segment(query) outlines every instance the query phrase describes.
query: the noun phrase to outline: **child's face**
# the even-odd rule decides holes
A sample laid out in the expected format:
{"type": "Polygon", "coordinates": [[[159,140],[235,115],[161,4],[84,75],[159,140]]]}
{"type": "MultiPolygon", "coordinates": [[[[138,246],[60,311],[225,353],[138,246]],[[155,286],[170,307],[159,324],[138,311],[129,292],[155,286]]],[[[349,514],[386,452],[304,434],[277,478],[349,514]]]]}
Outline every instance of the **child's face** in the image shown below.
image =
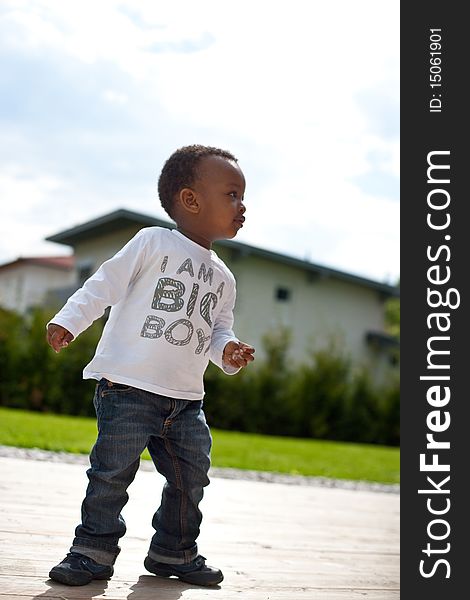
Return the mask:
{"type": "Polygon", "coordinates": [[[201,160],[197,169],[199,176],[193,186],[199,207],[199,211],[197,220],[198,234],[211,242],[218,239],[229,239],[234,237],[243,225],[245,208],[243,201],[245,189],[245,180],[242,172],[236,163],[217,156],[210,156],[201,160]]]}

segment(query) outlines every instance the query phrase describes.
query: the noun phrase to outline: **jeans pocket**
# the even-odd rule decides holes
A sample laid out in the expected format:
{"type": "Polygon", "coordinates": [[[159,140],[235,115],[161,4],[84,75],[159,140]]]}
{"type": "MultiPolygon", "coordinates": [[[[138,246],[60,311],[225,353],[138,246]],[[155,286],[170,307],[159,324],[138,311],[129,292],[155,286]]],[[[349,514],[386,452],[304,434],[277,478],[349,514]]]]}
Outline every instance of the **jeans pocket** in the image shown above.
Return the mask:
{"type": "Polygon", "coordinates": [[[100,392],[101,397],[108,396],[106,395],[117,393],[129,393],[135,389],[127,384],[116,383],[110,381],[103,378],[101,387],[100,392]]]}

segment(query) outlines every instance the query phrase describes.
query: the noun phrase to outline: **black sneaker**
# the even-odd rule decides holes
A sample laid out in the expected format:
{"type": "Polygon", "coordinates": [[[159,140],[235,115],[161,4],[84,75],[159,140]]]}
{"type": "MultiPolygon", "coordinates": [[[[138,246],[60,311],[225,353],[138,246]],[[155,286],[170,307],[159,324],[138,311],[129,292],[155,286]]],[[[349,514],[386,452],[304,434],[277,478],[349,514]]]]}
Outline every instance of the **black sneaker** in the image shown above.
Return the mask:
{"type": "Polygon", "coordinates": [[[216,585],[221,582],[224,578],[221,570],[206,566],[205,562],[206,558],[200,555],[190,563],[186,565],[174,565],[158,562],[147,556],[144,562],[145,568],[150,572],[161,577],[169,577],[174,576],[185,582],[202,586],[207,586],[216,585]]]}
{"type": "Polygon", "coordinates": [[[67,554],[63,561],[50,570],[49,577],[56,581],[67,585],[76,586],[88,584],[93,580],[105,580],[110,578],[113,574],[114,570],[112,566],[99,564],[92,559],[81,554],[74,552],[67,554]]]}

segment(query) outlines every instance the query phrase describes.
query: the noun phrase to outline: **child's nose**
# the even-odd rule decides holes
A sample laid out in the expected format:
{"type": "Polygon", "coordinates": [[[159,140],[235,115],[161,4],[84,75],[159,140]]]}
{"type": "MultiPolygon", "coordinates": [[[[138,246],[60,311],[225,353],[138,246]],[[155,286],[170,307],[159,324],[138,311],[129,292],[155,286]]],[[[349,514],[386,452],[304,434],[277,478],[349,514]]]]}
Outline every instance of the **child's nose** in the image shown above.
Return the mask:
{"type": "Polygon", "coordinates": [[[240,204],[240,208],[239,209],[242,215],[243,214],[244,214],[246,210],[246,208],[242,201],[240,204]]]}

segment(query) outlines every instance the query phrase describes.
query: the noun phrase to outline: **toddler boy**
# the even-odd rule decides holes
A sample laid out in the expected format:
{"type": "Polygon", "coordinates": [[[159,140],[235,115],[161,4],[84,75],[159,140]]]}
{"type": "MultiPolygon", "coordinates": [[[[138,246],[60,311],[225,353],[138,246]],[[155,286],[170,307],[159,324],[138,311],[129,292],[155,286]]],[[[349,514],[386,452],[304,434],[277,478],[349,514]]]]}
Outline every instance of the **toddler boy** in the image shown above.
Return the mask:
{"type": "Polygon", "coordinates": [[[154,227],[143,228],[114,256],[103,264],[68,301],[47,326],[47,341],[57,353],[112,306],[93,360],[84,368],[84,378],[98,379],[94,399],[98,423],[98,436],[90,456],[89,482],[82,506],[82,523],[78,525],[70,552],[49,574],[52,579],[70,585],[84,585],[95,579],[110,579],[119,550],[118,541],[127,531],[121,511],[128,499],[126,490],[135,477],[142,451],[147,447],[157,470],[166,478],[160,506],[153,516],[152,524],[155,530],[144,565],[148,571],[163,577],[177,576],[182,581],[200,585],[216,585],[223,580],[223,572],[205,564],[205,558],[199,555],[196,542],[202,517],[199,507],[204,488],[209,482],[211,437],[202,408],[204,372],[210,359],[228,374],[233,374],[253,360],[254,348],[238,340],[232,331],[236,284],[233,275],[210,247],[215,240],[233,238],[243,225],[245,180],[235,157],[227,151],[207,146],[195,145],[179,148],[166,162],[159,177],[158,188],[161,204],[177,225],[176,230],[154,227]]]}

